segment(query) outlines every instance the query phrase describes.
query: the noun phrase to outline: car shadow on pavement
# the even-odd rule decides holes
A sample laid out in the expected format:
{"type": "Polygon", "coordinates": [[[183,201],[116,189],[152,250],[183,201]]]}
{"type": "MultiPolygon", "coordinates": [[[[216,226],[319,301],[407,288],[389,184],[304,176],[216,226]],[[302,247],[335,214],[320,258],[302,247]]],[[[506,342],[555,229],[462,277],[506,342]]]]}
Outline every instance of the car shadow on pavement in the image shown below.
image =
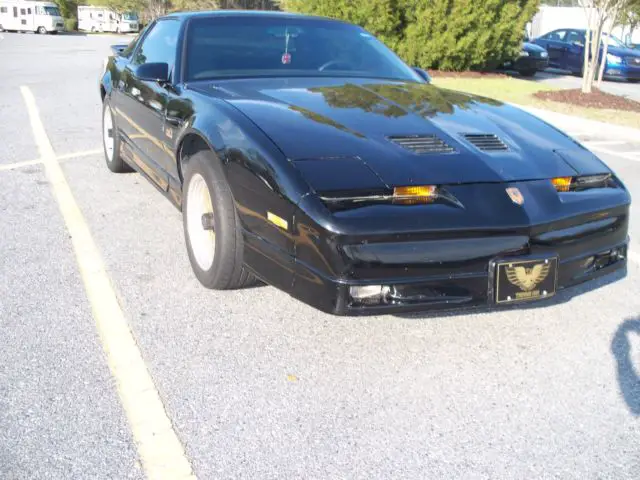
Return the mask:
{"type": "Polygon", "coordinates": [[[502,306],[498,307],[489,305],[485,306],[453,309],[451,310],[443,309],[430,311],[403,313],[395,314],[396,317],[411,319],[434,319],[465,315],[485,315],[500,312],[504,312],[516,310],[527,310],[544,308],[569,302],[575,297],[598,289],[613,283],[622,279],[627,276],[627,267],[595,279],[586,283],[581,284],[558,291],[556,295],[547,300],[539,300],[534,302],[515,305],[502,306]]]}
{"type": "Polygon", "coordinates": [[[638,318],[625,320],[619,327],[613,337],[611,344],[611,350],[616,360],[617,366],[617,375],[621,393],[631,413],[636,416],[640,416],[640,369],[640,365],[636,364],[635,368],[631,354],[630,335],[635,334],[640,336],[640,317],[636,317],[638,318]]]}

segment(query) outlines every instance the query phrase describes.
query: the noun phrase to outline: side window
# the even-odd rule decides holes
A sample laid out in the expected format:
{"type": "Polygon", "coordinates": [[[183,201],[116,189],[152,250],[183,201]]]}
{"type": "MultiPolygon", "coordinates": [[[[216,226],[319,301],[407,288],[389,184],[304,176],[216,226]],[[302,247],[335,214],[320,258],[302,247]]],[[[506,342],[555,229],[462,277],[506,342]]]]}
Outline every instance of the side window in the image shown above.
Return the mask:
{"type": "Polygon", "coordinates": [[[546,38],[547,40],[560,41],[565,41],[566,34],[566,30],[558,30],[547,34],[546,38]]]}
{"type": "Polygon", "coordinates": [[[31,8],[28,8],[27,11],[28,15],[29,14],[33,13],[31,12],[31,8]]]}
{"type": "Polygon", "coordinates": [[[127,58],[130,58],[133,52],[140,41],[140,39],[144,36],[146,31],[153,27],[154,24],[150,24],[141,31],[128,45],[121,53],[120,56],[127,58]]]}
{"type": "Polygon", "coordinates": [[[13,7],[13,15],[14,17],[18,17],[18,11],[17,7],[13,7]]]}
{"type": "Polygon", "coordinates": [[[169,72],[172,72],[175,61],[177,50],[177,41],[180,28],[180,22],[175,20],[168,19],[166,20],[159,20],[152,28],[143,40],[141,45],[136,51],[132,60],[132,65],[139,65],[145,63],[153,63],[160,62],[169,64],[169,72]]]}
{"type": "Polygon", "coordinates": [[[0,7],[0,13],[7,13],[7,7],[0,7]]]}
{"type": "Polygon", "coordinates": [[[582,32],[572,31],[568,33],[566,40],[567,43],[577,44],[583,46],[585,45],[585,36],[582,32]]]}
{"type": "Polygon", "coordinates": [[[23,15],[27,14],[26,13],[25,9],[23,8],[20,9],[20,14],[23,15]]]}

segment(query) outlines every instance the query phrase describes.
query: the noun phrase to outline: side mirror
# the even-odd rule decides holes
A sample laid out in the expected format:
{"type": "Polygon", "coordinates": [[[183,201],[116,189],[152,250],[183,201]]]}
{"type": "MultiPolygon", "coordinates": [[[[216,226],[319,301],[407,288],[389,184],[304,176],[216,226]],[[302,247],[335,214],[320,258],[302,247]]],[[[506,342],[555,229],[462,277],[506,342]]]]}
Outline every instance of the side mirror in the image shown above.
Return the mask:
{"type": "Polygon", "coordinates": [[[167,63],[146,63],[138,66],[135,70],[134,74],[138,79],[146,81],[153,81],[161,83],[169,81],[169,67],[167,63]]]}
{"type": "Polygon", "coordinates": [[[114,55],[120,55],[127,47],[127,45],[125,44],[116,44],[118,45],[113,45],[112,44],[111,49],[114,55]]]}
{"type": "Polygon", "coordinates": [[[427,71],[418,67],[413,67],[413,70],[427,83],[431,83],[432,80],[430,76],[427,71]]]}

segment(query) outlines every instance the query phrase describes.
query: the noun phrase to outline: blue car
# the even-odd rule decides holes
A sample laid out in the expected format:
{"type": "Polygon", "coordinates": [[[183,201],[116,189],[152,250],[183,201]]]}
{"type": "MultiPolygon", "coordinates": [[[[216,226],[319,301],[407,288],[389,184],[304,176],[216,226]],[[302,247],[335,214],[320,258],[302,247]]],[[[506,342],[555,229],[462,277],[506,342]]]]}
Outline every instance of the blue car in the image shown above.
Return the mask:
{"type": "MultiPolygon", "coordinates": [[[[557,29],[533,40],[534,43],[546,49],[549,55],[549,66],[570,71],[574,74],[582,75],[585,39],[586,35],[585,30],[575,29],[557,29]]],[[[605,34],[603,38],[608,42],[608,50],[604,75],[609,78],[617,78],[635,82],[640,81],[640,51],[632,49],[616,38],[605,34]]]]}

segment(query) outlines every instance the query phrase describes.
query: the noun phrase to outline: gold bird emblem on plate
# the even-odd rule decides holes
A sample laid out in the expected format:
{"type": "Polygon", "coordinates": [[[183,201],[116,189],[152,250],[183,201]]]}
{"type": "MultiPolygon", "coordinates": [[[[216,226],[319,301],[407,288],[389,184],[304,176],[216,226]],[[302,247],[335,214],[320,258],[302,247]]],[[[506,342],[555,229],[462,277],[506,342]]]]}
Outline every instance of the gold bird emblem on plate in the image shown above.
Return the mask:
{"type": "Polygon", "coordinates": [[[529,268],[522,266],[508,266],[506,269],[506,274],[509,281],[524,291],[531,291],[548,276],[551,267],[551,263],[541,263],[529,268]]]}

